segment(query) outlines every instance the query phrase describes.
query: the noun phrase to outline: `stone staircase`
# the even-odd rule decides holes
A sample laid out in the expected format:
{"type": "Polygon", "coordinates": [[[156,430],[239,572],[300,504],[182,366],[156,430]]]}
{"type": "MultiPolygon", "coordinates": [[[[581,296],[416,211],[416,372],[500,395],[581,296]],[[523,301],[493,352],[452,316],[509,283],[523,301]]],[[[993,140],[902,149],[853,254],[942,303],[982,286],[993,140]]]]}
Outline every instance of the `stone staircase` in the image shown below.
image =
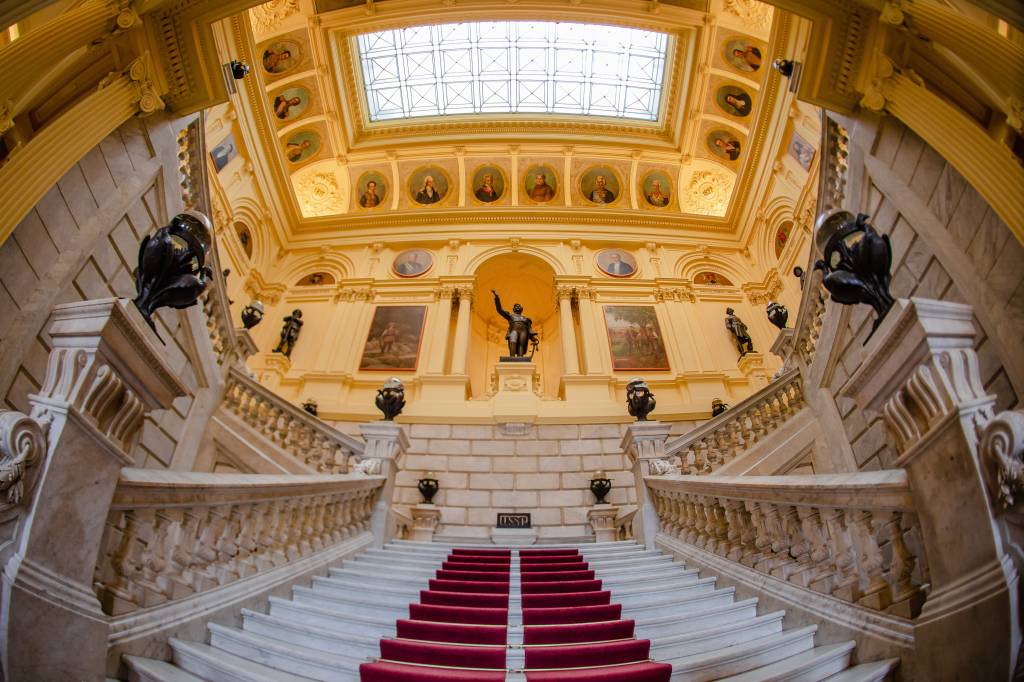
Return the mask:
{"type": "MultiPolygon", "coordinates": [[[[309,587],[294,587],[291,600],[270,596],[267,614],[243,608],[239,628],[210,623],[208,644],[172,639],[173,663],[146,658],[125,656],[132,682],[259,682],[358,681],[360,664],[380,656],[380,639],[396,636],[395,619],[408,618],[410,602],[415,602],[450,549],[449,545],[396,541],[381,549],[370,550],[315,579],[309,587]]],[[[576,545],[614,600],[622,605],[622,618],[636,621],[635,637],[651,640],[651,659],[673,665],[672,680],[702,681],[707,680],[812,682],[867,682],[886,679],[899,662],[894,659],[851,666],[854,641],[816,645],[816,625],[784,629],[784,611],[757,614],[757,598],[736,601],[733,588],[719,588],[714,577],[702,577],[666,555],[629,542],[576,545]]],[[[509,613],[521,613],[515,595],[509,613]]],[[[522,675],[509,671],[507,680],[524,680],[522,675]]]]}

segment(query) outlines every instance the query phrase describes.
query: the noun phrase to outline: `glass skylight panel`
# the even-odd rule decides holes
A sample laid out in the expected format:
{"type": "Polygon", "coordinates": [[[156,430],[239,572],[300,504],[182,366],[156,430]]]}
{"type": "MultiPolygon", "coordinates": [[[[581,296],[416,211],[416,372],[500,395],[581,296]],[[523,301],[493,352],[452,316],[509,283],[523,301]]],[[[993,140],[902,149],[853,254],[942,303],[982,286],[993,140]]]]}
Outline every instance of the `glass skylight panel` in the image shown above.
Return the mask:
{"type": "Polygon", "coordinates": [[[668,34],[621,27],[575,23],[535,22],[481,22],[412,27],[359,35],[357,44],[371,121],[455,114],[498,113],[544,113],[606,116],[652,121],[658,120],[666,63],[668,34]]]}

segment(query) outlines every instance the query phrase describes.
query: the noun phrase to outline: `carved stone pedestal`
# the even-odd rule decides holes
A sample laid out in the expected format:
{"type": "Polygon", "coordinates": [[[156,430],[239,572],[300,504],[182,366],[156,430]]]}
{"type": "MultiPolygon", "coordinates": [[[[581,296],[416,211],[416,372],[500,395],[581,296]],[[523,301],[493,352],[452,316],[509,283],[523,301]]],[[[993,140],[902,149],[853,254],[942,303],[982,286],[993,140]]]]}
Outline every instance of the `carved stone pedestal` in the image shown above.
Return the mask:
{"type": "Polygon", "coordinates": [[[617,529],[615,522],[620,508],[617,506],[606,504],[596,505],[588,510],[587,521],[594,530],[596,542],[614,542],[617,538],[617,529]]]}
{"type": "Polygon", "coordinates": [[[399,424],[387,421],[379,421],[360,425],[360,431],[366,443],[362,460],[372,459],[380,462],[378,474],[387,478],[375,503],[371,524],[371,529],[376,547],[381,547],[393,538],[395,526],[393,517],[392,506],[396,475],[403,457],[409,446],[409,440],[399,424]]]}
{"type": "Polygon", "coordinates": [[[435,504],[420,503],[411,508],[411,516],[413,520],[413,524],[410,540],[426,542],[432,542],[434,534],[440,523],[441,511],[435,504]]]}
{"type": "Polygon", "coordinates": [[[737,365],[740,372],[755,386],[759,389],[767,385],[769,379],[762,354],[757,352],[749,352],[739,358],[737,365]]]}
{"type": "Polygon", "coordinates": [[[171,406],[173,400],[188,391],[164,361],[164,346],[130,302],[113,298],[56,306],[49,331],[52,341],[47,376],[39,393],[31,396],[32,418],[49,427],[47,450],[34,487],[22,501],[24,510],[11,559],[4,568],[0,615],[4,680],[104,680],[108,630],[107,621],[92,585],[108,511],[121,469],[134,463],[128,454],[139,436],[146,412],[171,406]]]}
{"type": "MultiPolygon", "coordinates": [[[[991,418],[995,397],[985,394],[975,351],[972,308],[960,304],[917,298],[898,300],[866,346],[864,362],[842,389],[842,395],[855,399],[869,421],[880,415],[894,438],[899,455],[898,466],[905,468],[913,495],[933,587],[915,623],[915,679],[1006,680],[1011,676],[1020,643],[1017,596],[1019,576],[1004,548],[1001,533],[995,521],[978,456],[979,432],[991,418]]],[[[898,596],[875,595],[896,601],[898,596]]]]}
{"type": "Polygon", "coordinates": [[[643,421],[630,424],[621,442],[621,449],[629,455],[631,461],[637,497],[638,511],[634,524],[634,534],[637,540],[643,542],[648,549],[654,549],[659,523],[648,488],[644,480],[645,475],[662,475],[669,465],[665,458],[665,444],[671,428],[669,424],[662,424],[656,421],[643,421]]]}
{"type": "Polygon", "coordinates": [[[494,399],[494,417],[498,422],[519,421],[533,421],[538,412],[540,400],[533,390],[538,377],[537,364],[530,362],[499,362],[495,369],[497,389],[494,399]]]}
{"type": "Polygon", "coordinates": [[[291,364],[290,359],[282,354],[278,353],[265,353],[263,359],[263,367],[257,372],[261,383],[268,389],[276,392],[279,388],[283,379],[290,370],[291,364]]]}

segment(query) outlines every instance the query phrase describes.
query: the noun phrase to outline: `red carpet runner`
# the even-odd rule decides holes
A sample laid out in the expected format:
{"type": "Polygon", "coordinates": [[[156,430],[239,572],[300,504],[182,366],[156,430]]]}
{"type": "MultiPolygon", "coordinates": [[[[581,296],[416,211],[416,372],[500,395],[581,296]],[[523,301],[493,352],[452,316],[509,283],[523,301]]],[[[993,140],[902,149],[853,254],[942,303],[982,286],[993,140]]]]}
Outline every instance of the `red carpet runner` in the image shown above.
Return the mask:
{"type": "MultiPolygon", "coordinates": [[[[611,596],[576,549],[519,550],[525,675],[527,682],[669,682],[672,666],[649,661],[650,641],[634,639],[634,621],[621,619],[621,605],[611,603],[611,596]]],[[[420,603],[410,605],[410,619],[397,621],[397,638],[382,640],[380,661],[360,666],[361,682],[504,682],[506,673],[506,648],[509,605],[511,554],[510,550],[454,549],[421,596],[420,603]]]]}

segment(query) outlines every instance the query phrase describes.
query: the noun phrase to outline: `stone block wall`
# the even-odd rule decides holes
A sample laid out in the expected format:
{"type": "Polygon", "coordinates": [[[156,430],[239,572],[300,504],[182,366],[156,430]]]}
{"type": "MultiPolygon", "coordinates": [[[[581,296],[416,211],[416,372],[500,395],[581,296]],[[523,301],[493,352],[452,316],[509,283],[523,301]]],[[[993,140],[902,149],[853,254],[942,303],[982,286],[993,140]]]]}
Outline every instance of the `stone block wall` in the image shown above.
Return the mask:
{"type": "MultiPolygon", "coordinates": [[[[1020,362],[1019,344],[1024,335],[1024,248],[975,190],[951,166],[909,129],[890,117],[881,120],[860,120],[851,130],[851,177],[864,171],[854,208],[868,214],[879,231],[890,236],[893,252],[891,293],[897,297],[924,297],[972,304],[978,336],[976,345],[986,389],[997,397],[996,411],[1017,407],[1022,387],[1013,383],[1013,364],[1020,362]]],[[[838,396],[842,386],[863,361],[863,346],[875,316],[868,306],[836,307],[828,313],[841,325],[833,349],[839,359],[824,381],[834,398],[858,466],[863,471],[895,466],[895,449],[880,417],[869,421],[850,400],[838,396]]]]}
{"type": "MultiPolygon", "coordinates": [[[[142,237],[162,225],[179,205],[175,122],[156,116],[129,121],[87,154],[36,204],[0,248],[0,357],[0,395],[6,408],[29,411],[28,395],[38,390],[45,377],[50,340],[46,332],[51,308],[60,303],[135,295],[133,274],[142,237]]],[[[170,467],[194,400],[191,395],[177,399],[172,409],[157,411],[147,417],[141,439],[134,452],[138,466],[170,467]]],[[[164,308],[157,313],[157,329],[166,343],[166,357],[193,395],[200,384],[191,357],[192,349],[184,313],[164,308]]]]}

